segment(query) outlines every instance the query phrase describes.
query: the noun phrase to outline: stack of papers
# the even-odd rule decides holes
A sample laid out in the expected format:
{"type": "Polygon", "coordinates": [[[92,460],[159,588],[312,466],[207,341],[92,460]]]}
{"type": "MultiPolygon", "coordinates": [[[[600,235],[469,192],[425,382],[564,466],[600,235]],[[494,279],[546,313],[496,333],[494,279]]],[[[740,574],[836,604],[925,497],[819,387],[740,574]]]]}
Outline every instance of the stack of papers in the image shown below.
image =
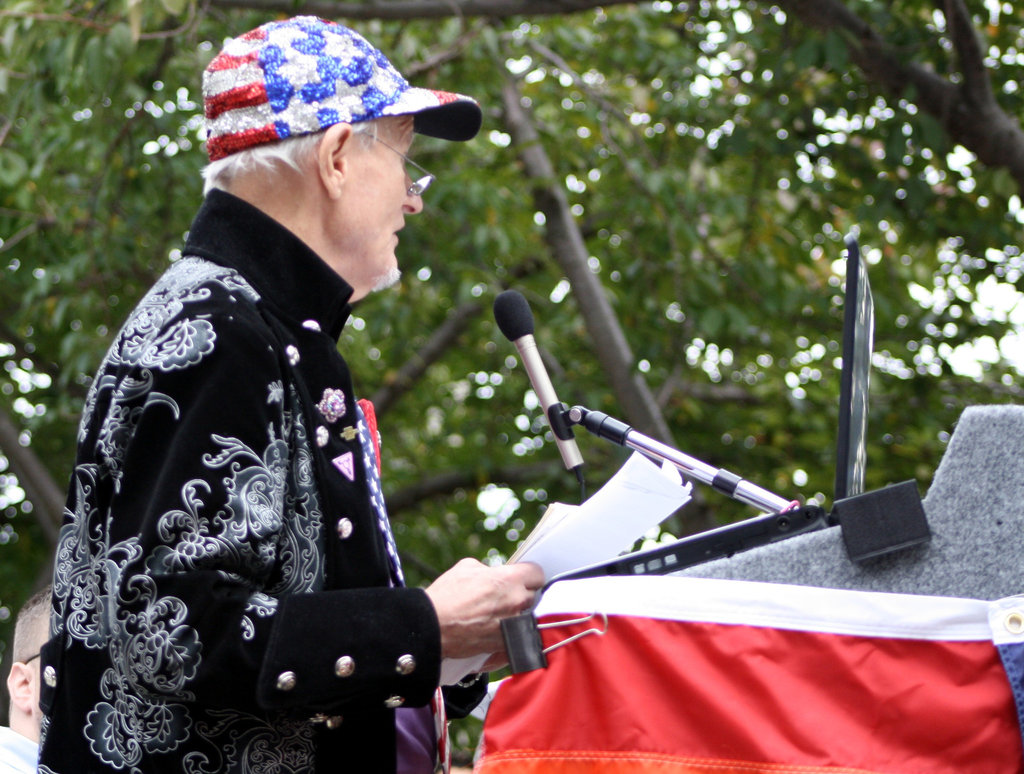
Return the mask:
{"type": "MultiPolygon", "coordinates": [[[[549,506],[541,520],[511,558],[509,562],[526,561],[540,564],[547,578],[611,559],[626,551],[651,528],[659,524],[691,499],[692,484],[684,483],[678,470],[669,463],[661,467],[639,453],[634,453],[613,477],[596,493],[582,504],[577,506],[557,502],[549,506]]],[[[442,660],[441,682],[447,686],[482,668],[487,655],[471,658],[442,660]]]]}
{"type": "Polygon", "coordinates": [[[523,542],[510,560],[535,562],[543,568],[547,578],[614,558],[628,549],[650,529],[659,524],[691,499],[692,484],[684,483],[678,470],[669,463],[661,467],[639,453],[635,453],[598,492],[579,506],[555,503],[548,508],[538,525],[523,542]]]}

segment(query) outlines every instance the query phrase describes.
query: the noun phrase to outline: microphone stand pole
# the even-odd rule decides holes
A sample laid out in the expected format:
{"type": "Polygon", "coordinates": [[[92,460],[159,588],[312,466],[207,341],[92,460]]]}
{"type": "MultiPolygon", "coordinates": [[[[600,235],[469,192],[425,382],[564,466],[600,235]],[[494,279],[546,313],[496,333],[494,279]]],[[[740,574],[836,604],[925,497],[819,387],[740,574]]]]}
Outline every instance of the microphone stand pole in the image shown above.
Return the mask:
{"type": "Polygon", "coordinates": [[[624,423],[602,412],[587,409],[581,406],[574,406],[565,413],[567,421],[572,424],[578,424],[597,436],[674,465],[684,474],[721,492],[732,498],[770,514],[782,513],[798,506],[797,502],[780,497],[724,469],[719,469],[681,452],[635,430],[624,423]]]}

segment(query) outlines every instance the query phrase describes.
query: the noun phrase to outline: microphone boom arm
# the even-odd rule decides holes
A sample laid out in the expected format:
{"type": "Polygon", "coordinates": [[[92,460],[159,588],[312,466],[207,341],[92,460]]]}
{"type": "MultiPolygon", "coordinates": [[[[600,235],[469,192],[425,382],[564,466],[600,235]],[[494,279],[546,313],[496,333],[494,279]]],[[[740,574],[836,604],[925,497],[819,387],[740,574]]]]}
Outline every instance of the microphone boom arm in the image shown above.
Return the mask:
{"type": "Polygon", "coordinates": [[[672,464],[684,474],[719,491],[732,498],[770,514],[781,513],[799,505],[794,501],[785,499],[723,469],[719,469],[681,452],[635,430],[624,423],[602,412],[590,410],[580,406],[574,406],[563,415],[570,424],[578,424],[597,436],[672,464]]]}

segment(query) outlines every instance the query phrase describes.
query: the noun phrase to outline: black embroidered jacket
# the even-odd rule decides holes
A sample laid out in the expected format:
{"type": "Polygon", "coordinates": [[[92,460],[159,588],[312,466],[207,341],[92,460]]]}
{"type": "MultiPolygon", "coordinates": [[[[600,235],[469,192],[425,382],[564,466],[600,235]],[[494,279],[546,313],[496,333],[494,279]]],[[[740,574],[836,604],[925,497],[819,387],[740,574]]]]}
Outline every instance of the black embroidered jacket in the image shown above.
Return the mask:
{"type": "Polygon", "coordinates": [[[235,197],[216,191],[208,196],[193,225],[185,249],[132,314],[109,351],[88,396],[56,560],[54,637],[44,650],[42,772],[366,772],[394,770],[394,706],[428,704],[440,676],[440,639],[436,614],[422,589],[389,588],[389,562],[368,489],[349,372],[336,347],[352,290],[317,255],[273,220],[235,197]]]}

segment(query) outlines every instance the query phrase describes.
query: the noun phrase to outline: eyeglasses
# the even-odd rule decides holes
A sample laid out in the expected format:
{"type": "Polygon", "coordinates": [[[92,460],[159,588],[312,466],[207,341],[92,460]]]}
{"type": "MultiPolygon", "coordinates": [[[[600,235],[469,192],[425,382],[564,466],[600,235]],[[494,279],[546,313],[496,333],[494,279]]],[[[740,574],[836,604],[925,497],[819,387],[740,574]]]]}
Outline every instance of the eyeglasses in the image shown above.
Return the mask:
{"type": "Polygon", "coordinates": [[[413,161],[400,151],[374,136],[375,140],[400,156],[406,164],[410,165],[423,175],[416,180],[407,188],[407,194],[411,196],[418,196],[423,194],[435,180],[435,176],[425,170],[424,168],[413,161]]]}

